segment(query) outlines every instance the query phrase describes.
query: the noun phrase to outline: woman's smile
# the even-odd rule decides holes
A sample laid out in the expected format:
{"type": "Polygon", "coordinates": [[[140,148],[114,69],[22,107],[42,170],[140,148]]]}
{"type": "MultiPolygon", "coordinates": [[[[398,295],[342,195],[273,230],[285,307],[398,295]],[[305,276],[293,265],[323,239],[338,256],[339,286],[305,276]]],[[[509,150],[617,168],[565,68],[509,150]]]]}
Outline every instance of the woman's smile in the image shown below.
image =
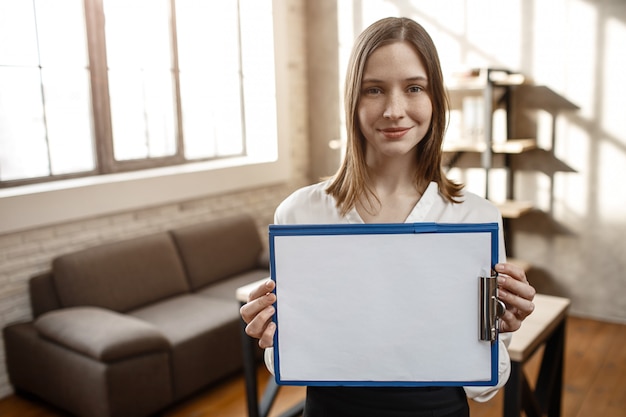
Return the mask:
{"type": "Polygon", "coordinates": [[[390,128],[380,129],[379,130],[383,135],[389,139],[398,139],[403,137],[406,133],[410,131],[411,127],[394,127],[390,128]]]}

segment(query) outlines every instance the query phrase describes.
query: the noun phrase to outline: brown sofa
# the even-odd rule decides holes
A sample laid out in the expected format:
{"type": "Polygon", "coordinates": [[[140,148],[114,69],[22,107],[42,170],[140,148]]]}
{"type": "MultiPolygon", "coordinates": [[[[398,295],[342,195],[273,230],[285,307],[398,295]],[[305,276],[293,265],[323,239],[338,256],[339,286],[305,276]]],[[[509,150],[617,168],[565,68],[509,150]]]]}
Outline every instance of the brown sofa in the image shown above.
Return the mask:
{"type": "Polygon", "coordinates": [[[240,215],[142,237],[103,245],[64,255],[54,259],[51,272],[32,278],[29,287],[34,318],[32,322],[11,324],[3,330],[9,378],[16,390],[33,394],[75,415],[87,417],[129,417],[150,415],[240,369],[242,365],[241,334],[238,303],[235,299],[236,288],[269,275],[267,260],[255,222],[248,215],[240,215]]]}

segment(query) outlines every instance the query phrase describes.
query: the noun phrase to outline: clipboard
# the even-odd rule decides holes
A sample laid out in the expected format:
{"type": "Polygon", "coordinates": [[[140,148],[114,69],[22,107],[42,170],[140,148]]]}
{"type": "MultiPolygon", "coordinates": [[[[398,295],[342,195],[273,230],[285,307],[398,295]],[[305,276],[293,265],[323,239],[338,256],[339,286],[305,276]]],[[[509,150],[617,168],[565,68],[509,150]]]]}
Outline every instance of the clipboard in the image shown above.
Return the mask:
{"type": "Polygon", "coordinates": [[[400,224],[269,225],[271,278],[276,282],[275,322],[278,327],[274,337],[274,371],[276,383],[282,385],[337,386],[493,386],[498,382],[498,317],[504,306],[497,298],[497,283],[493,268],[498,259],[498,223],[404,223],[400,224]]]}

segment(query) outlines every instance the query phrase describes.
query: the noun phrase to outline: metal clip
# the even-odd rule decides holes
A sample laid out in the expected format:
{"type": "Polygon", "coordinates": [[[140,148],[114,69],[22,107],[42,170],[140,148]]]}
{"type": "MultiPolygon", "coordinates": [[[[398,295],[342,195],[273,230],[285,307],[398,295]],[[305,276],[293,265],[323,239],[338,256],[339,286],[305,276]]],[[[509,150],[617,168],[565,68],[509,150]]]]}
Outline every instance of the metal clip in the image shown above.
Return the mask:
{"type": "Polygon", "coordinates": [[[498,319],[504,314],[506,307],[504,303],[497,298],[497,272],[493,271],[490,277],[480,277],[479,282],[480,325],[479,334],[479,339],[483,341],[496,341],[498,332],[498,319]]]}

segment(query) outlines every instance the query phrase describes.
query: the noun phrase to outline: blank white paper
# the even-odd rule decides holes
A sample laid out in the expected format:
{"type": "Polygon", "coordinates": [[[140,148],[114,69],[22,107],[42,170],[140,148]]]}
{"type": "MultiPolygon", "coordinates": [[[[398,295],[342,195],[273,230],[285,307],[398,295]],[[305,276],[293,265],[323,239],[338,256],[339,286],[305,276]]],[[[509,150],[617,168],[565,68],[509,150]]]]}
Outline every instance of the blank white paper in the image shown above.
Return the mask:
{"type": "Polygon", "coordinates": [[[272,276],[276,281],[277,306],[276,319],[278,328],[275,341],[277,374],[281,382],[300,381],[332,383],[359,382],[453,382],[488,381],[492,375],[492,343],[479,340],[479,277],[491,275],[491,234],[487,232],[469,233],[345,234],[315,235],[276,235],[274,239],[272,276]]]}

